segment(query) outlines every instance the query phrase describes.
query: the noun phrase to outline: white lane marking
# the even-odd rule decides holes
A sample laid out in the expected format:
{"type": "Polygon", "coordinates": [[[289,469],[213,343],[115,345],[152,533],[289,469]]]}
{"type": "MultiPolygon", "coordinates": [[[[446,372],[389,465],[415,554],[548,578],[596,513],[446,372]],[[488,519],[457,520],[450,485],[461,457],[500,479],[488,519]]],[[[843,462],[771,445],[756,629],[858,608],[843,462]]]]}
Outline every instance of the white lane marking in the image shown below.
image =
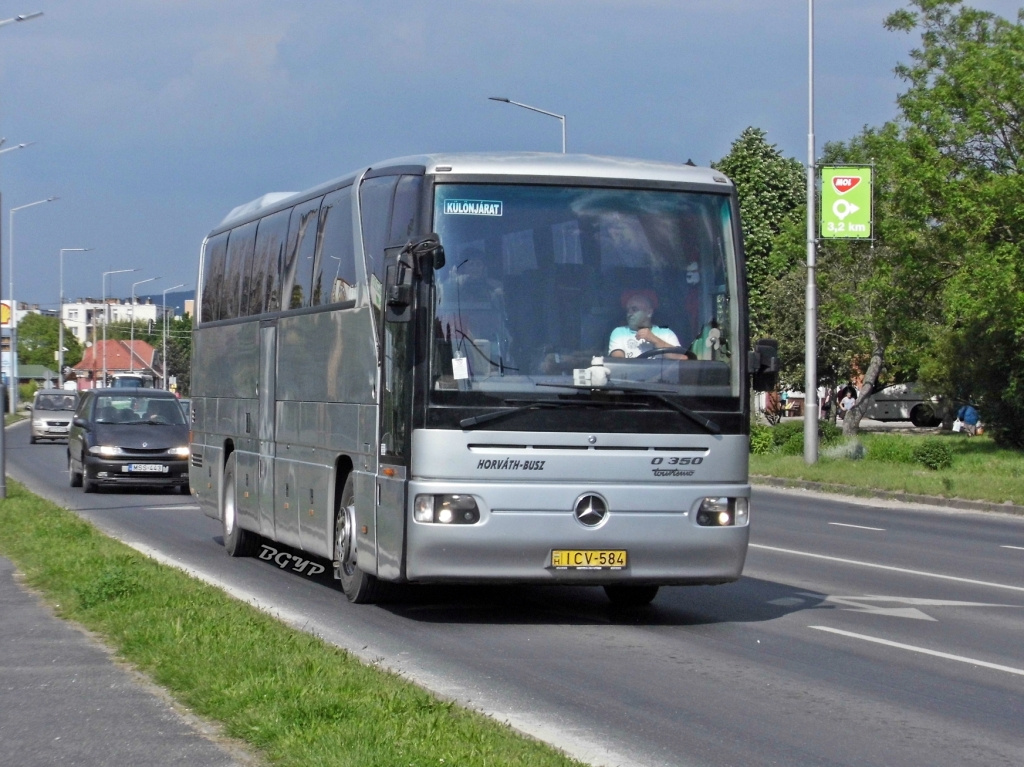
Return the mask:
{"type": "Polygon", "coordinates": [[[1024,551],[1024,547],[1008,545],[1002,545],[1001,548],[1024,551]]]}
{"type": "Polygon", "coordinates": [[[837,526],[857,529],[873,531],[885,531],[886,529],[882,528],[872,527],[857,525],[842,523],[829,522],[828,524],[833,526],[837,526]]]}
{"type": "Polygon", "coordinates": [[[963,656],[956,655],[905,644],[824,626],[809,626],[809,628],[861,640],[941,658],[1001,671],[1017,675],[1024,676],[1024,669],[1009,667],[963,656]]]}
{"type": "Polygon", "coordinates": [[[810,553],[759,544],[750,543],[749,547],[782,553],[863,567],[867,567],[913,575],[1002,589],[1024,592],[1024,587],[988,582],[960,577],[903,568],[893,566],[810,553]]]}

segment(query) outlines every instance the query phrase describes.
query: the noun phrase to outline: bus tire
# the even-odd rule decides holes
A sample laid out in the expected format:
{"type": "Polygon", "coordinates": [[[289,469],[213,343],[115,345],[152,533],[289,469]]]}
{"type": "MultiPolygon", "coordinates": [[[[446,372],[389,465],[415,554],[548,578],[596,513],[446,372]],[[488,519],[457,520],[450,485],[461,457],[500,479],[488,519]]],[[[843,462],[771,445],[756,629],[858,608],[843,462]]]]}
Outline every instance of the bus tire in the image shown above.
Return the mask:
{"type": "Polygon", "coordinates": [[[338,506],[335,523],[334,566],[334,575],[341,583],[342,589],[349,601],[355,604],[370,604],[378,601],[383,587],[376,577],[361,570],[356,563],[354,516],[354,483],[351,473],[346,480],[338,506]]]}
{"type": "Polygon", "coordinates": [[[223,539],[226,552],[230,557],[248,557],[254,554],[257,547],[258,537],[255,533],[245,530],[238,524],[234,476],[236,463],[234,452],[229,457],[224,470],[221,497],[221,516],[223,527],[223,539]]]}
{"type": "Polygon", "coordinates": [[[659,587],[655,585],[632,585],[615,584],[603,586],[605,593],[610,602],[617,607],[634,608],[649,605],[657,595],[659,587]]]}
{"type": "Polygon", "coordinates": [[[913,425],[917,427],[929,427],[937,425],[942,420],[936,418],[934,408],[929,404],[923,403],[915,406],[910,413],[910,419],[913,425]]]}

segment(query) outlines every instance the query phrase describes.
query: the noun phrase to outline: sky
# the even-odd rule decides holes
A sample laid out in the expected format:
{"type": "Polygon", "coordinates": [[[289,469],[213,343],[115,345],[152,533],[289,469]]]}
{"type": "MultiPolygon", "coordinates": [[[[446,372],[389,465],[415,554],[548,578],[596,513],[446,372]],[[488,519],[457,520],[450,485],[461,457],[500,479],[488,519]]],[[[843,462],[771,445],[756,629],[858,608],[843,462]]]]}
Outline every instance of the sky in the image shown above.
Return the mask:
{"type": "MultiPolygon", "coordinates": [[[[201,240],[232,208],[272,191],[300,191],[384,159],[434,151],[561,151],[559,120],[487,98],[504,97],[566,116],[568,152],[706,164],[720,160],[747,126],[760,127],[785,156],[807,160],[808,1],[789,0],[419,0],[0,0],[0,20],[42,10],[43,17],[0,27],[0,134],[7,146],[34,143],[0,155],[2,207],[2,296],[15,299],[55,310],[59,299],[61,248],[92,248],[64,253],[63,283],[66,300],[103,295],[103,271],[136,269],[107,277],[107,295],[128,298],[136,281],[136,296],[194,289],[201,240]],[[8,211],[56,195],[54,202],[8,211]]],[[[904,86],[892,73],[919,39],[883,29],[883,19],[906,0],[815,0],[815,145],[848,138],[896,116],[895,99],[904,86]]],[[[1020,1],[972,0],[969,4],[1015,19],[1020,1]]]]}

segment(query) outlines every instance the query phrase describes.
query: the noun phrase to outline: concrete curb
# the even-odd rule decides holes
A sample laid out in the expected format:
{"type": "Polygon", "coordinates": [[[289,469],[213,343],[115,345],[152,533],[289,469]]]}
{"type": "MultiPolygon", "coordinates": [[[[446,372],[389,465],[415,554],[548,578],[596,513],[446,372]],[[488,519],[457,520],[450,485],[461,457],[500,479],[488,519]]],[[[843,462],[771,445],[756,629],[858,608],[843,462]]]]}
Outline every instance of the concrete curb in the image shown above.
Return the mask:
{"type": "Polygon", "coordinates": [[[757,475],[750,475],[751,485],[761,485],[781,488],[804,489],[818,492],[853,496],[863,498],[875,498],[967,510],[1004,513],[1024,516],[1024,507],[1006,502],[1001,504],[997,503],[935,496],[910,494],[896,491],[877,490],[852,486],[757,475]]]}

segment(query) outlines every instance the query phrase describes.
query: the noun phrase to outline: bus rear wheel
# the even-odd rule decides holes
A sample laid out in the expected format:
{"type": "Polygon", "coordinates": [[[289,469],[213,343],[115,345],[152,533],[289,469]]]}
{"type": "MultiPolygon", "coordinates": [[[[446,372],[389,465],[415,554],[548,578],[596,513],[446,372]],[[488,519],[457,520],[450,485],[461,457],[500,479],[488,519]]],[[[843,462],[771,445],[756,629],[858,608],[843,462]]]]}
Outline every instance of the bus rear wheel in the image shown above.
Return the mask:
{"type": "Polygon", "coordinates": [[[614,606],[631,608],[642,607],[650,604],[656,596],[659,590],[659,586],[643,585],[626,585],[616,584],[614,585],[607,585],[603,587],[609,600],[614,606]]]}
{"type": "Polygon", "coordinates": [[[941,423],[941,419],[936,417],[935,410],[930,404],[923,403],[915,406],[911,411],[910,418],[913,425],[917,427],[930,427],[935,426],[941,423]]]}
{"type": "Polygon", "coordinates": [[[356,563],[355,529],[354,518],[354,484],[351,474],[346,480],[336,515],[335,527],[334,562],[334,575],[341,583],[342,589],[350,602],[357,604],[369,604],[378,600],[382,590],[382,586],[376,577],[361,570],[356,563]]]}
{"type": "Polygon", "coordinates": [[[236,557],[245,557],[252,556],[256,551],[258,539],[257,535],[240,527],[238,523],[235,486],[235,470],[236,463],[235,454],[229,456],[224,470],[221,497],[221,516],[223,527],[223,538],[225,549],[229,556],[236,557]]]}

